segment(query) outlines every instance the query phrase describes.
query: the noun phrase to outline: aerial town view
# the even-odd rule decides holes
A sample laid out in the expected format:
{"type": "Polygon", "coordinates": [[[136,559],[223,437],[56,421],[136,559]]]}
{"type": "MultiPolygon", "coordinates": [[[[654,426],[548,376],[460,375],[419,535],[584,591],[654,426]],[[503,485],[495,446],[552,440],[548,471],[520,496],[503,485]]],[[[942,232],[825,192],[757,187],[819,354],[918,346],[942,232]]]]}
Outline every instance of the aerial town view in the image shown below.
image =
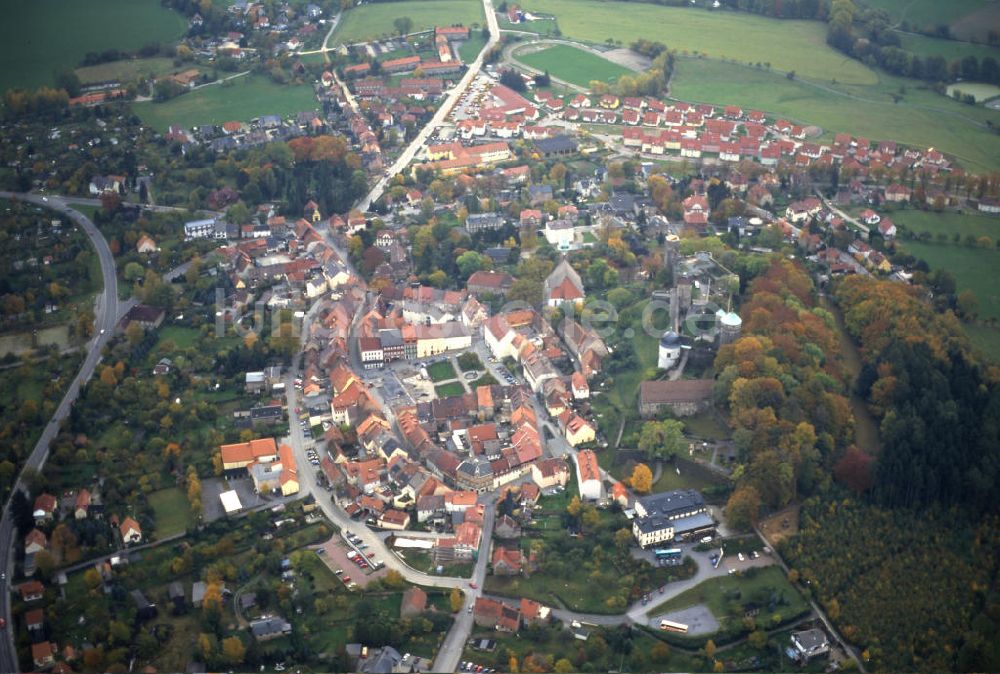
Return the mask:
{"type": "Polygon", "coordinates": [[[7,0],[0,46],[0,673],[409,672],[1000,672],[1000,3],[992,0],[203,0],[7,0]]]}

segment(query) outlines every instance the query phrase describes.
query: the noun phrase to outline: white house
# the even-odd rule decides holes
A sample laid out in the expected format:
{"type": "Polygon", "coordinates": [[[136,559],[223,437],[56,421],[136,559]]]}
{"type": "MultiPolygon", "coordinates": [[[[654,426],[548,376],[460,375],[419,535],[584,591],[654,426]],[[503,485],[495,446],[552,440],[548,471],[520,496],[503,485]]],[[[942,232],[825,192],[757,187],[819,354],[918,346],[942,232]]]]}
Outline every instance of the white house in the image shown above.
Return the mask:
{"type": "Polygon", "coordinates": [[[581,450],[575,456],[580,497],[585,500],[600,500],[603,495],[603,491],[599,465],[595,453],[590,450],[581,450]]]}

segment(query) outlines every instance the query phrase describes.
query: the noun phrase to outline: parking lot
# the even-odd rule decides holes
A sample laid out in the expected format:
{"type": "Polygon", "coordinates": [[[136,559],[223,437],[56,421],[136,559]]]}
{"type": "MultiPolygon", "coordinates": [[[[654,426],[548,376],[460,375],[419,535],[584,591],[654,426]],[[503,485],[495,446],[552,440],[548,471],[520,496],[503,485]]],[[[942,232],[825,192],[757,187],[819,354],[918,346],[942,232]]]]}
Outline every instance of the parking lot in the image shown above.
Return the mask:
{"type": "Polygon", "coordinates": [[[399,377],[394,369],[386,369],[378,381],[377,387],[380,395],[387,405],[394,407],[402,405],[411,405],[415,404],[415,400],[404,386],[399,377]]]}
{"type": "Polygon", "coordinates": [[[384,576],[387,571],[387,566],[375,572],[370,568],[363,570],[347,556],[351,549],[340,537],[337,533],[330,539],[312,549],[323,550],[320,556],[332,571],[342,570],[341,578],[348,577],[360,587],[365,587],[371,582],[384,576]]]}
{"type": "Polygon", "coordinates": [[[688,629],[687,635],[694,636],[705,634],[712,634],[718,631],[721,626],[706,605],[700,604],[694,606],[677,611],[652,617],[649,624],[653,629],[659,629],[660,620],[664,619],[687,625],[688,629]]]}

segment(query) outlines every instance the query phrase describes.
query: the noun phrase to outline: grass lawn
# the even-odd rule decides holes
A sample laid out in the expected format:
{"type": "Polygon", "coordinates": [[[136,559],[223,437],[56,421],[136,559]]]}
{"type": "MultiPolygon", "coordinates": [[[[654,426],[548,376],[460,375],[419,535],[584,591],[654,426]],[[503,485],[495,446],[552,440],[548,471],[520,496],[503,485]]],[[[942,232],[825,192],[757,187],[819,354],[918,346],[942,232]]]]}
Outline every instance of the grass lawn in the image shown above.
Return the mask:
{"type": "Polygon", "coordinates": [[[711,440],[723,440],[731,437],[731,430],[723,424],[721,420],[712,412],[708,412],[697,415],[683,418],[681,420],[684,424],[686,433],[690,435],[711,440]]]}
{"type": "Polygon", "coordinates": [[[0,60],[4,65],[0,78],[0,90],[16,87],[35,87],[53,84],[53,72],[60,68],[72,69],[80,63],[86,53],[110,49],[133,50],[152,42],[171,43],[185,33],[187,22],[180,14],[164,7],[156,0],[97,0],[85,3],[66,0],[38,0],[34,2],[7,3],[6,18],[0,27],[0,60]]]}
{"type": "Polygon", "coordinates": [[[187,496],[178,488],[174,487],[153,492],[148,495],[148,500],[155,513],[156,527],[156,538],[162,538],[186,531],[187,527],[194,523],[187,496]]]}
{"type": "Polygon", "coordinates": [[[708,580],[649,611],[649,615],[659,615],[705,603],[724,629],[728,626],[737,626],[742,622],[744,614],[743,604],[754,603],[761,607],[756,619],[757,625],[771,627],[773,615],[779,615],[782,620],[787,620],[809,610],[807,602],[787,580],[779,566],[762,567],[749,575],[732,575],[708,580]]]}
{"type": "Polygon", "coordinates": [[[198,329],[181,326],[171,325],[160,327],[158,334],[158,340],[154,351],[162,346],[167,341],[171,341],[179,349],[187,349],[193,347],[201,334],[198,329]]]}
{"type": "Polygon", "coordinates": [[[459,55],[462,61],[467,64],[472,63],[486,44],[486,39],[482,37],[481,33],[477,31],[470,31],[470,38],[461,44],[458,50],[459,55]]]}
{"type": "Polygon", "coordinates": [[[694,489],[702,491],[709,487],[717,486],[724,483],[724,479],[717,477],[710,479],[714,476],[707,469],[684,460],[678,460],[677,464],[664,464],[660,479],[654,483],[651,491],[655,493],[680,489],[694,489]],[[676,471],[680,468],[680,474],[676,471]]]}
{"type": "Polygon", "coordinates": [[[404,2],[388,2],[368,3],[349,10],[343,14],[331,44],[352,43],[392,36],[397,32],[393,24],[395,19],[404,16],[409,17],[413,21],[412,33],[431,29],[437,25],[461,24],[469,26],[474,23],[482,23],[484,19],[481,3],[476,0],[411,0],[404,2]]]}
{"type": "Polygon", "coordinates": [[[882,76],[883,83],[878,86],[824,86],[824,90],[805,82],[789,80],[782,75],[752,68],[703,59],[682,58],[677,61],[671,87],[671,95],[686,101],[739,105],[792,119],[801,123],[819,125],[829,134],[843,131],[877,140],[890,139],[920,148],[934,147],[957,157],[973,169],[1000,170],[1000,138],[977,125],[991,120],[1000,124],[1000,113],[959,103],[928,90],[918,89],[913,81],[882,76]],[[889,94],[905,87],[901,103],[894,104],[889,94]],[[858,96],[866,100],[849,97],[858,96]]]}
{"type": "MultiPolygon", "coordinates": [[[[437,574],[437,565],[430,554],[421,550],[415,549],[407,549],[402,551],[402,558],[405,563],[412,568],[418,571],[435,575],[437,574]]],[[[452,563],[443,565],[443,575],[447,576],[466,577],[470,577],[473,570],[473,565],[471,561],[465,562],[452,563]]]]}
{"type": "Polygon", "coordinates": [[[227,121],[247,121],[266,114],[289,115],[300,111],[315,110],[318,106],[311,87],[304,85],[278,85],[265,76],[249,75],[231,81],[225,84],[209,86],[177,97],[163,103],[143,102],[134,104],[133,110],[146,124],[164,132],[170,124],[177,124],[186,128],[202,124],[220,124],[227,121]]]}
{"type": "Polygon", "coordinates": [[[557,45],[543,50],[516,56],[517,60],[538,70],[547,71],[554,77],[579,86],[588,86],[590,81],[597,80],[604,82],[613,82],[623,75],[629,74],[631,71],[594,54],[566,45],[557,45]]]}
{"type": "Polygon", "coordinates": [[[140,77],[158,75],[177,72],[190,68],[190,64],[180,68],[175,67],[173,59],[164,57],[115,61],[92,66],[77,68],[76,72],[82,83],[103,82],[117,80],[123,83],[140,77]]]}
{"type": "Polygon", "coordinates": [[[699,52],[712,59],[734,59],[742,63],[770,62],[776,70],[797,72],[803,76],[828,81],[833,80],[861,84],[873,84],[878,80],[875,72],[862,64],[837,52],[825,43],[826,27],[822,22],[781,20],[743,13],[705,11],[701,9],[657,6],[652,4],[608,2],[597,0],[531,0],[524,9],[555,15],[563,35],[599,44],[610,38],[621,40],[624,46],[639,38],[659,41],[680,52],[699,52]]]}
{"type": "Polygon", "coordinates": [[[946,234],[950,243],[955,233],[963,238],[968,235],[977,237],[988,236],[995,240],[1000,239],[1000,218],[993,216],[979,214],[973,211],[962,213],[925,211],[913,209],[906,209],[888,213],[896,225],[918,234],[926,232],[935,238],[940,234],[946,234]]]}
{"type": "Polygon", "coordinates": [[[454,379],[458,377],[450,360],[445,360],[434,363],[427,368],[430,377],[432,381],[437,382],[446,381],[454,379]]]}
{"type": "Polygon", "coordinates": [[[440,398],[463,395],[466,392],[460,382],[452,382],[445,384],[436,386],[435,391],[438,397],[440,398]]]}

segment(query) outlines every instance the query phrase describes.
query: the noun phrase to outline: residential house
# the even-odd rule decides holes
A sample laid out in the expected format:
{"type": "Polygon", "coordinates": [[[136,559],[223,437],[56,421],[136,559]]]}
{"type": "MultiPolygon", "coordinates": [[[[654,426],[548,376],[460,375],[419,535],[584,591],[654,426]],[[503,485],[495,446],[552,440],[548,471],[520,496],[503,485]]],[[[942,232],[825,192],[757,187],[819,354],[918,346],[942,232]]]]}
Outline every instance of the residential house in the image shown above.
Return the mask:
{"type": "Polygon", "coordinates": [[[136,248],[138,253],[143,254],[153,253],[159,250],[155,240],[146,235],[142,235],[136,243],[136,248]]]}
{"type": "Polygon", "coordinates": [[[521,537],[521,528],[513,518],[508,515],[502,515],[496,522],[494,529],[495,536],[502,539],[515,539],[521,537]]]}
{"type": "Polygon", "coordinates": [[[414,586],[409,588],[403,593],[400,610],[400,617],[404,619],[411,618],[418,616],[426,610],[427,604],[427,593],[419,587],[414,586]]]}
{"type": "Polygon", "coordinates": [[[36,497],[33,508],[32,515],[37,525],[42,525],[48,522],[52,521],[57,505],[57,500],[55,496],[47,493],[43,493],[36,497]]]}
{"type": "Polygon", "coordinates": [[[481,627],[485,627],[508,632],[516,632],[520,626],[520,613],[518,609],[496,600],[484,597],[478,597],[475,602],[473,613],[475,624],[481,627]]]}
{"type": "Polygon", "coordinates": [[[138,522],[130,516],[126,516],[119,526],[119,531],[122,538],[123,544],[127,545],[132,544],[139,544],[142,540],[142,531],[138,522]]]}
{"type": "Polygon", "coordinates": [[[36,668],[41,669],[47,669],[55,663],[54,657],[55,651],[52,643],[48,641],[32,644],[31,649],[33,662],[36,668]]]}
{"type": "Polygon", "coordinates": [[[569,410],[565,410],[559,417],[559,423],[563,430],[567,441],[572,447],[592,442],[596,439],[596,433],[591,424],[581,417],[569,410]]]}
{"type": "Polygon", "coordinates": [[[569,469],[565,460],[561,458],[548,458],[533,463],[531,467],[531,475],[534,482],[539,488],[544,489],[556,486],[565,486],[569,478],[569,469]]]}
{"type": "Polygon", "coordinates": [[[43,550],[48,550],[48,540],[46,535],[36,527],[28,533],[25,538],[25,556],[33,555],[43,550]]]}
{"type": "Polygon", "coordinates": [[[492,565],[493,574],[499,576],[512,576],[521,574],[523,563],[523,557],[520,550],[503,547],[499,545],[495,547],[491,561],[492,565]]]}
{"type": "Polygon", "coordinates": [[[254,639],[258,641],[266,641],[287,635],[292,632],[292,627],[290,623],[278,616],[272,616],[255,620],[249,622],[249,629],[254,639]]]}
{"type": "Polygon", "coordinates": [[[27,603],[39,600],[43,598],[45,589],[44,585],[40,582],[36,580],[31,580],[21,584],[17,587],[21,600],[27,603]]]}
{"type": "Polygon", "coordinates": [[[91,496],[89,491],[85,489],[82,489],[76,493],[76,498],[73,502],[73,517],[79,520],[86,519],[90,509],[91,496]]]}
{"type": "Polygon", "coordinates": [[[603,488],[599,465],[595,453],[590,450],[582,450],[575,455],[580,498],[587,500],[600,500],[603,496],[603,488]]]}

